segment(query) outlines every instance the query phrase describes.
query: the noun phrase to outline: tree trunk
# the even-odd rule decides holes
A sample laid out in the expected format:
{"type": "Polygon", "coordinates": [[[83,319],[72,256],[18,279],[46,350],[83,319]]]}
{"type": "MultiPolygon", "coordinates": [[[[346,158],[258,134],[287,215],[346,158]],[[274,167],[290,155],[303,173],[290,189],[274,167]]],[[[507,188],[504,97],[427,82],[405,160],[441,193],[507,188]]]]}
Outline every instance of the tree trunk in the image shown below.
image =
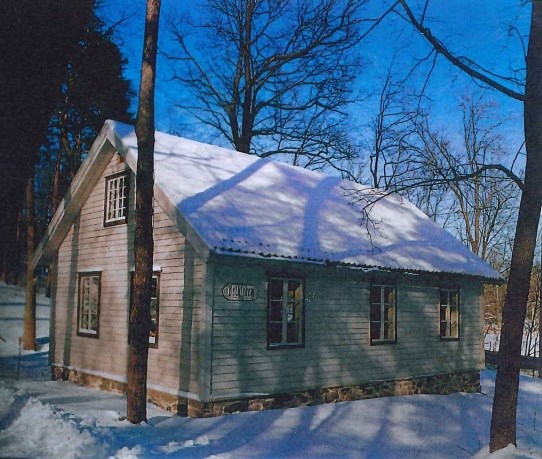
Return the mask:
{"type": "Polygon", "coordinates": [[[147,0],[147,7],[138,112],[136,122],[136,130],[138,149],[136,184],[135,236],[134,242],[135,268],[132,299],[130,311],[128,336],[129,340],[127,378],[128,382],[127,393],[127,418],[129,422],[136,424],[146,420],[146,409],[148,344],[151,318],[150,313],[150,304],[153,256],[153,239],[152,224],[153,202],[154,138],[154,95],[160,0],[147,0]]]}
{"type": "Polygon", "coordinates": [[[28,182],[26,190],[26,226],[27,246],[26,269],[26,294],[24,320],[23,349],[28,350],[35,350],[36,346],[36,294],[34,280],[34,273],[32,261],[34,255],[35,233],[34,196],[34,178],[32,177],[28,182]]]}
{"type": "Polygon", "coordinates": [[[516,415],[522,338],[535,248],[537,231],[542,203],[542,136],[542,63],[542,1],[533,1],[532,8],[531,29],[526,64],[526,80],[524,117],[526,149],[527,157],[526,161],[524,189],[522,193],[512,255],[508,285],[503,312],[503,321],[499,353],[491,424],[490,447],[491,453],[510,444],[516,444],[516,415]]]}

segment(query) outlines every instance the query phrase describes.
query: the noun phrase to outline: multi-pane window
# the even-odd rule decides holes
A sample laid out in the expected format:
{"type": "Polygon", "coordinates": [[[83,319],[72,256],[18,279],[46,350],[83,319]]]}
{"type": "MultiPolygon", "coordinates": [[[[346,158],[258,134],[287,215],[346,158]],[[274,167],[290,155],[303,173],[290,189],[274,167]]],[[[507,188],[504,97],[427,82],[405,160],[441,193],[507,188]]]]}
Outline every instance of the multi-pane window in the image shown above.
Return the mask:
{"type": "Polygon", "coordinates": [[[99,320],[100,298],[100,273],[86,273],[79,276],[79,289],[78,312],[78,323],[77,332],[79,335],[97,337],[99,333],[99,320]]]}
{"type": "Polygon", "coordinates": [[[450,339],[459,338],[459,291],[456,289],[440,289],[440,336],[441,338],[450,339]]]}
{"type": "MultiPolygon", "coordinates": [[[[155,273],[153,273],[151,281],[151,297],[150,306],[151,322],[149,334],[149,347],[158,347],[159,317],[159,303],[160,277],[158,272],[155,273]]],[[[133,298],[133,286],[134,274],[132,271],[131,276],[131,290],[132,294],[130,298],[130,302],[133,298]]]]}
{"type": "Polygon", "coordinates": [[[370,288],[370,339],[372,344],[377,343],[396,342],[396,294],[394,286],[386,285],[372,285],[370,288]]]}
{"type": "Polygon", "coordinates": [[[149,336],[149,344],[152,346],[158,346],[158,332],[159,300],[159,274],[153,274],[151,281],[151,300],[150,304],[151,320],[151,326],[149,336]]]}
{"type": "Polygon", "coordinates": [[[268,347],[303,345],[304,296],[303,293],[303,283],[300,279],[270,278],[268,285],[268,316],[267,337],[268,347]]]}
{"type": "Polygon", "coordinates": [[[128,173],[120,173],[106,178],[105,204],[104,219],[104,224],[107,226],[126,222],[128,213],[128,173]]]}

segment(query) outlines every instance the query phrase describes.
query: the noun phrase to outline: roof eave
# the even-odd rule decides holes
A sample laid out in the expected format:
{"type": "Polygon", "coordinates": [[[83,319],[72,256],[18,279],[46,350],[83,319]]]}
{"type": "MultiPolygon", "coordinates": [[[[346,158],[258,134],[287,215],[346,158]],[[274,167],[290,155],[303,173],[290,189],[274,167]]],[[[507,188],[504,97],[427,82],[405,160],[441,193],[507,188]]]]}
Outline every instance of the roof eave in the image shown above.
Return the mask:
{"type": "Polygon", "coordinates": [[[210,257],[225,257],[248,258],[252,259],[280,261],[294,263],[327,266],[363,271],[365,273],[385,272],[409,275],[428,275],[437,276],[441,275],[456,276],[464,278],[473,279],[486,284],[502,285],[506,282],[502,276],[496,277],[487,276],[480,274],[462,272],[407,269],[403,268],[356,264],[354,263],[339,262],[320,259],[274,254],[267,254],[252,252],[245,252],[241,250],[221,248],[215,247],[211,252],[210,257]]]}
{"type": "MultiPolygon", "coordinates": [[[[54,215],[42,239],[34,252],[33,267],[50,265],[62,242],[68,233],[74,220],[113,156],[116,152],[120,154],[134,174],[137,170],[137,158],[124,144],[121,137],[115,132],[115,122],[107,120],[99,133],[90,150],[87,158],[82,164],[66,194],[54,215]]],[[[154,192],[157,201],[178,229],[183,233],[187,240],[206,262],[209,257],[209,249],[206,243],[181,214],[173,201],[155,183],[154,192]]]]}
{"type": "Polygon", "coordinates": [[[50,263],[68,233],[73,221],[107,165],[116,151],[112,143],[111,129],[107,122],[101,130],[93,144],[86,159],[80,167],[69,188],[52,218],[40,242],[35,249],[32,262],[33,266],[44,266],[50,263]]]}

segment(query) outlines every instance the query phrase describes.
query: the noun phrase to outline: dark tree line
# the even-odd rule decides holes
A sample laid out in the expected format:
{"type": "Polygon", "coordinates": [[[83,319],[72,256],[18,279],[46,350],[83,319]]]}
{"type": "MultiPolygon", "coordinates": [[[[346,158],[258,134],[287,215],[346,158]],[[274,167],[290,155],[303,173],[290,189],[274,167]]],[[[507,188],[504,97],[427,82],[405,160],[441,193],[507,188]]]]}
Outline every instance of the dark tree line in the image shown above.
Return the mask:
{"type": "Polygon", "coordinates": [[[19,214],[23,205],[27,181],[32,177],[40,145],[45,142],[48,126],[69,59],[73,54],[83,31],[92,14],[94,0],[38,0],[22,2],[18,0],[5,0],[0,3],[0,48],[2,52],[2,70],[0,74],[0,114],[3,131],[0,141],[0,245],[0,272],[3,280],[13,280],[12,268],[19,254],[19,250],[16,244],[19,214]]]}
{"type": "Polygon", "coordinates": [[[96,0],[55,0],[33,1],[6,0],[0,3],[0,46],[3,51],[3,70],[0,74],[0,93],[3,134],[0,138],[0,255],[0,278],[7,282],[16,282],[21,274],[26,242],[26,217],[25,198],[29,180],[32,184],[36,229],[34,239],[39,238],[68,187],[93,139],[107,117],[128,121],[131,92],[129,82],[123,78],[122,72],[125,62],[113,38],[113,31],[96,15],[96,0]]]}

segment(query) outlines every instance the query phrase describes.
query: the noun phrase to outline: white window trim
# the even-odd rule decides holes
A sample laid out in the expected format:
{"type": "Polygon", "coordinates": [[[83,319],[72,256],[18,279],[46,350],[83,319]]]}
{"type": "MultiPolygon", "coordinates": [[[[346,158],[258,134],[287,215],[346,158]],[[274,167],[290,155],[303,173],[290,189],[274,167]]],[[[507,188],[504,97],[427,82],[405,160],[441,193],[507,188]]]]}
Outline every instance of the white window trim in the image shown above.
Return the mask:
{"type": "MultiPolygon", "coordinates": [[[[371,284],[369,289],[376,288],[380,288],[380,320],[378,322],[380,325],[380,334],[381,338],[373,338],[370,336],[370,340],[371,344],[380,344],[397,343],[397,289],[395,285],[387,284],[371,284]],[[385,333],[385,323],[391,322],[382,319],[385,317],[385,303],[384,294],[385,288],[393,288],[393,321],[392,325],[393,334],[393,338],[382,338],[385,333]]],[[[369,311],[369,319],[370,323],[369,336],[373,322],[370,315],[371,311],[369,311]]],[[[371,309],[372,305],[369,294],[369,308],[371,309]]]]}
{"type": "Polygon", "coordinates": [[[447,288],[439,288],[439,337],[443,340],[458,340],[460,336],[460,294],[459,289],[447,288]],[[456,319],[457,324],[456,328],[458,332],[454,335],[452,335],[452,319],[451,315],[452,305],[450,300],[452,293],[457,295],[457,303],[456,307],[457,321],[456,319]],[[441,301],[442,292],[446,292],[447,299],[446,304],[442,304],[441,301]],[[443,322],[440,318],[440,313],[444,306],[446,309],[445,315],[445,319],[443,322]],[[441,325],[446,322],[446,335],[441,335],[441,325]]]}
{"type": "Polygon", "coordinates": [[[93,337],[98,338],[99,336],[100,321],[101,285],[101,272],[79,272],[78,288],[77,319],[77,335],[82,336],[93,337]],[[94,278],[98,278],[96,305],[96,314],[97,328],[95,329],[84,327],[81,325],[90,325],[92,316],[90,308],[84,308],[83,299],[84,290],[83,283],[85,278],[90,280],[94,278]],[[83,322],[83,318],[87,319],[83,322]]]}
{"type": "Polygon", "coordinates": [[[106,178],[104,213],[104,225],[126,222],[128,213],[129,185],[128,171],[123,171],[125,172],[116,173],[106,178]],[[116,195],[112,196],[113,185],[117,186],[117,191],[116,195]],[[125,191],[122,194],[118,192],[119,187],[125,191]]]}
{"type": "MultiPolygon", "coordinates": [[[[304,333],[303,326],[304,328],[305,288],[303,279],[291,277],[269,277],[268,282],[275,281],[282,281],[282,320],[281,343],[272,343],[268,341],[268,348],[300,347],[304,346],[304,333]],[[287,334],[288,322],[287,318],[288,314],[288,281],[299,282],[302,289],[301,316],[298,321],[298,329],[299,341],[293,342],[287,342],[287,334]]],[[[270,299],[268,298],[267,308],[269,308],[270,299]]],[[[267,325],[270,322],[268,318],[267,325]]]]}

